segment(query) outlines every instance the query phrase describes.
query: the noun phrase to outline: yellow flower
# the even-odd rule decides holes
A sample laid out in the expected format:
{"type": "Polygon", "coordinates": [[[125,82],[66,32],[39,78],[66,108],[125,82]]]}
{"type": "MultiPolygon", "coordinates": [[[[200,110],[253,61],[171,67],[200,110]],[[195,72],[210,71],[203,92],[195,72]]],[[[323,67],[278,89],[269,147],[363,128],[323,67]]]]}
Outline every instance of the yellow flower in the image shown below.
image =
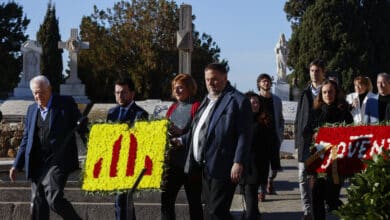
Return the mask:
{"type": "Polygon", "coordinates": [[[149,168],[140,183],[137,189],[159,189],[162,177],[164,160],[164,154],[167,142],[167,127],[168,121],[164,119],[150,122],[144,121],[136,122],[133,128],[129,129],[128,124],[99,124],[93,125],[89,136],[87,157],[85,164],[82,189],[88,191],[112,191],[130,189],[133,185],[144,166],[148,164],[149,168]]]}

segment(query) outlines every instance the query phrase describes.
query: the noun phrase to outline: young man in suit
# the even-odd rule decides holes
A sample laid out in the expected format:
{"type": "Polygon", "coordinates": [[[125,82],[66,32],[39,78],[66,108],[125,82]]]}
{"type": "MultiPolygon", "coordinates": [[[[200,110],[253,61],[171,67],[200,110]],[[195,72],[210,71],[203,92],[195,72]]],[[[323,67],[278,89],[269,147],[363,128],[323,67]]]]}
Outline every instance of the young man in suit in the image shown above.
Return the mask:
{"type": "Polygon", "coordinates": [[[28,107],[23,135],[15,161],[9,172],[10,178],[14,182],[17,170],[25,169],[26,177],[32,181],[32,219],[37,219],[42,220],[49,219],[49,210],[54,211],[64,219],[80,219],[70,202],[63,197],[63,192],[69,173],[79,168],[77,147],[74,134],[74,130],[81,115],[72,97],[52,95],[50,81],[44,75],[39,75],[30,80],[30,86],[35,102],[37,102],[28,107]]]}
{"type": "Polygon", "coordinates": [[[217,219],[226,220],[233,219],[229,212],[236,186],[242,176],[244,168],[244,164],[248,159],[248,153],[252,137],[252,115],[250,102],[245,96],[229,84],[227,77],[227,72],[226,67],[222,64],[214,63],[206,66],[205,71],[205,78],[208,94],[202,102],[197,113],[194,118],[191,130],[186,135],[182,136],[182,143],[190,147],[185,167],[185,172],[190,173],[196,169],[201,169],[203,173],[203,187],[209,219],[217,219]]]}
{"type": "MultiPolygon", "coordinates": [[[[110,109],[107,116],[107,121],[115,121],[123,123],[128,123],[133,127],[135,120],[148,120],[148,113],[143,109],[137,105],[134,100],[135,92],[135,87],[133,81],[128,78],[124,79],[120,79],[115,82],[115,98],[118,105],[110,109]]],[[[122,193],[116,195],[115,204],[115,215],[117,220],[123,220],[127,219],[128,207],[127,200],[128,193],[122,193]]],[[[133,219],[135,219],[135,213],[133,210],[133,214],[133,219]]]]}

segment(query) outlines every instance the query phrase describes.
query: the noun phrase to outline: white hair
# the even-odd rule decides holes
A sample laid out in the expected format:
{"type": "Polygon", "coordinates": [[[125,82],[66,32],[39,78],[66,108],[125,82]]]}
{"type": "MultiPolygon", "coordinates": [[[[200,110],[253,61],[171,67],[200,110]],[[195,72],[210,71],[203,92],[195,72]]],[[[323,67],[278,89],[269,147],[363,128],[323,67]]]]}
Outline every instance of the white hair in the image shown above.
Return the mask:
{"type": "Polygon", "coordinates": [[[377,78],[381,77],[385,79],[389,84],[390,82],[390,74],[389,74],[385,72],[381,72],[383,73],[379,73],[377,76],[377,78]]]}
{"type": "Polygon", "coordinates": [[[30,89],[33,90],[33,86],[34,84],[46,86],[44,87],[50,87],[50,82],[46,76],[42,75],[40,75],[33,77],[30,81],[30,89]]]}

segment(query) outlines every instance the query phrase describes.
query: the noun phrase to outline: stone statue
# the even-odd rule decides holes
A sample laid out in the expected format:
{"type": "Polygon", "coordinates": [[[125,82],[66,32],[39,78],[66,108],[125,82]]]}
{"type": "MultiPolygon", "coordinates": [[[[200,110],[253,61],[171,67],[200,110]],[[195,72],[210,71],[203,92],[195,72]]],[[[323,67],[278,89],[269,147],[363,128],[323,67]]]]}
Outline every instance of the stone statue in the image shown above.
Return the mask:
{"type": "Polygon", "coordinates": [[[281,34],[280,38],[275,47],[276,58],[277,70],[277,80],[280,81],[286,82],[286,73],[287,59],[288,51],[287,42],[285,38],[284,34],[281,34]]]}
{"type": "Polygon", "coordinates": [[[37,41],[29,40],[25,42],[24,42],[21,47],[21,51],[23,52],[23,71],[22,78],[20,82],[23,85],[29,85],[29,81],[34,77],[40,74],[40,61],[42,52],[42,48],[41,47],[37,41]]]}

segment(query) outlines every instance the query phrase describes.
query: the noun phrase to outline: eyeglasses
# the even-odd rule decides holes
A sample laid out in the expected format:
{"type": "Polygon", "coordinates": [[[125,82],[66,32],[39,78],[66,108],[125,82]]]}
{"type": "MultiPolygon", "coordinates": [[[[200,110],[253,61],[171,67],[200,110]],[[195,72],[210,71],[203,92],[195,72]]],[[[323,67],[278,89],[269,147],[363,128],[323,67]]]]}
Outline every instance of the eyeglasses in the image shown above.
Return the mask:
{"type": "Polygon", "coordinates": [[[118,96],[121,95],[125,95],[129,93],[130,92],[125,91],[121,91],[119,92],[114,92],[114,94],[118,96]]]}

